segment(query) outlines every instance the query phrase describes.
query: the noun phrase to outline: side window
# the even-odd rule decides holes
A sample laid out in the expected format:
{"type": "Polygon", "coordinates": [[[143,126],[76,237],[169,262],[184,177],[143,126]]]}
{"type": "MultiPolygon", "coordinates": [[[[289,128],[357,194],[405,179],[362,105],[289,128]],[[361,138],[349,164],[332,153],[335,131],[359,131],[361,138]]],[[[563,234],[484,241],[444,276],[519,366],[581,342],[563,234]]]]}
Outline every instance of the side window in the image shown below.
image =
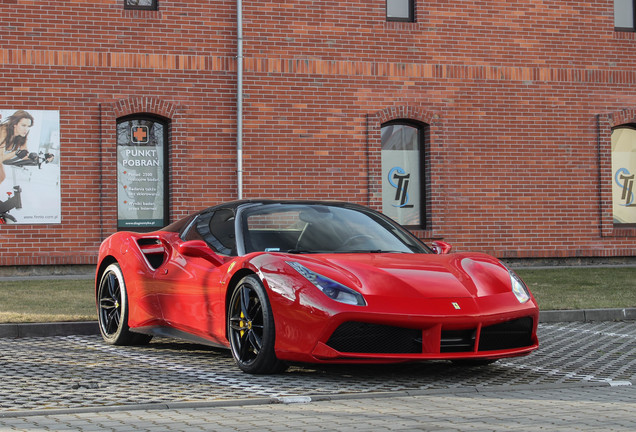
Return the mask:
{"type": "Polygon", "coordinates": [[[613,220],[615,225],[630,226],[636,226],[636,204],[635,199],[636,189],[634,186],[636,174],[636,125],[628,125],[615,128],[612,132],[611,158],[612,162],[612,186],[613,220]]]}
{"type": "Polygon", "coordinates": [[[201,214],[185,235],[184,240],[204,240],[212,249],[221,254],[226,255],[236,255],[236,245],[234,221],[235,221],[234,212],[229,209],[222,209],[215,211],[201,214]]]}
{"type": "Polygon", "coordinates": [[[204,235],[200,234],[199,225],[205,229],[209,222],[212,213],[204,213],[199,215],[193,220],[189,221],[187,225],[184,228],[184,232],[182,232],[180,236],[184,241],[201,240],[205,240],[204,235]]]}
{"type": "Polygon", "coordinates": [[[399,120],[383,124],[381,131],[382,148],[381,152],[382,176],[382,212],[402,225],[420,228],[426,225],[424,208],[426,187],[425,183],[426,177],[424,158],[424,139],[427,129],[427,125],[405,120],[399,120]]]}
{"type": "Polygon", "coordinates": [[[236,255],[236,250],[235,227],[234,223],[235,219],[233,211],[226,209],[215,212],[209,223],[209,229],[213,239],[213,246],[221,253],[228,255],[236,255]]]}
{"type": "Polygon", "coordinates": [[[132,9],[153,10],[158,10],[158,0],[124,0],[124,9],[132,9]]]}
{"type": "Polygon", "coordinates": [[[635,0],[614,0],[614,22],[615,30],[620,31],[635,31],[635,17],[636,11],[634,6],[635,0]]]}
{"type": "Polygon", "coordinates": [[[132,115],[117,120],[117,175],[118,229],[151,230],[163,227],[168,223],[169,198],[168,193],[168,132],[169,122],[165,119],[149,115],[132,115]]]}
{"type": "Polygon", "coordinates": [[[414,4],[415,0],[386,0],[386,17],[387,21],[396,21],[415,22],[415,6],[414,4]]]}
{"type": "Polygon", "coordinates": [[[173,223],[167,226],[162,228],[162,232],[163,231],[178,233],[181,238],[184,238],[185,235],[187,235],[187,231],[191,223],[194,218],[193,216],[188,216],[173,223]]]}

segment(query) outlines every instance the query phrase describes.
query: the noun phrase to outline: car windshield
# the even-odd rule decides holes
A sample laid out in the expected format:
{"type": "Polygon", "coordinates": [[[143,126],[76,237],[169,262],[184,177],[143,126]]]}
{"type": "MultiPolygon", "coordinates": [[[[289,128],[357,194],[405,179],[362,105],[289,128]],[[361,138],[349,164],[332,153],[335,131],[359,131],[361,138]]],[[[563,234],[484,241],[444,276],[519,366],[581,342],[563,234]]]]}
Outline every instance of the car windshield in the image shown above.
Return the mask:
{"type": "Polygon", "coordinates": [[[272,252],[305,253],[367,253],[371,252],[416,253],[430,253],[429,249],[393,221],[373,211],[364,208],[315,204],[265,204],[248,208],[242,214],[243,239],[246,253],[259,251],[272,252]]]}

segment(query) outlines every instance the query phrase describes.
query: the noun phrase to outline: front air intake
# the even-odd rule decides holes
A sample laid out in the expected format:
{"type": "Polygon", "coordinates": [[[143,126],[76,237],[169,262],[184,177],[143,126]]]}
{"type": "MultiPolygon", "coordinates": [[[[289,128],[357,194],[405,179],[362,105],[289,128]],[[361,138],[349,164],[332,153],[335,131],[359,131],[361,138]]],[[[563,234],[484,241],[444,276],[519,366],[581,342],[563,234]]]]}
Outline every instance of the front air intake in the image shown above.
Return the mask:
{"type": "Polygon", "coordinates": [[[326,344],[338,352],[348,353],[402,354],[411,354],[422,353],[422,330],[358,322],[346,322],[338,327],[326,344]]]}
{"type": "Polygon", "coordinates": [[[509,349],[520,348],[533,345],[532,334],[534,322],[532,317],[525,317],[482,328],[479,343],[479,351],[485,351],[509,349]]]}

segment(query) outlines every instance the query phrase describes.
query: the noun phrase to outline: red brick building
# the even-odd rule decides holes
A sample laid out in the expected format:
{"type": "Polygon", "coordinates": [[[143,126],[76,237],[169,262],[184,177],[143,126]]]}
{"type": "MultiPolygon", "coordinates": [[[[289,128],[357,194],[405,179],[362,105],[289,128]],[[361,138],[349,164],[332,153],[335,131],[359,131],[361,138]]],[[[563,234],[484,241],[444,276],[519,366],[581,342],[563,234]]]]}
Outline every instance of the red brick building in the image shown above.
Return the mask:
{"type": "MultiPolygon", "coordinates": [[[[443,239],[459,250],[480,250],[505,258],[636,257],[636,220],[618,218],[616,208],[632,214],[629,166],[619,173],[612,161],[612,133],[636,123],[636,37],[631,0],[412,1],[404,0],[369,0],[342,2],[319,0],[242,0],[242,14],[237,14],[237,0],[173,1],[148,1],[151,10],[128,8],[125,0],[64,1],[4,0],[0,4],[0,108],[5,122],[13,110],[59,115],[59,137],[52,133],[38,167],[4,166],[18,173],[3,180],[0,201],[5,201],[15,184],[59,169],[59,188],[59,216],[29,224],[29,218],[0,226],[0,266],[93,264],[100,242],[122,226],[118,190],[125,168],[118,164],[119,126],[138,119],[158,120],[163,128],[161,222],[172,222],[197,209],[239,197],[347,200],[386,210],[408,203],[404,171],[392,172],[394,183],[386,180],[383,132],[415,132],[416,153],[405,153],[420,171],[410,179],[410,199],[417,199],[415,219],[403,219],[423,240],[443,239]],[[622,205],[612,188],[624,191],[622,205]],[[238,64],[243,63],[240,97],[238,64]],[[242,29],[242,52],[236,47],[242,29]]],[[[33,203],[34,193],[22,191],[23,201],[33,203]]],[[[627,160],[636,152],[627,142],[627,160]]],[[[22,214],[16,207],[7,214],[22,214]]]]}

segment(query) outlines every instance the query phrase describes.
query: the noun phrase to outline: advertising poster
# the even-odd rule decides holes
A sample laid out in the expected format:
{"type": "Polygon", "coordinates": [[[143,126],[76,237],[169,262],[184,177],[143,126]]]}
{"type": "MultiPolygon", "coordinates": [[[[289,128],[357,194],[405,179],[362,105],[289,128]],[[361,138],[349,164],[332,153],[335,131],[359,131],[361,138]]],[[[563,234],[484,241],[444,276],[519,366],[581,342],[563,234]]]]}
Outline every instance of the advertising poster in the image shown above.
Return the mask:
{"type": "Polygon", "coordinates": [[[636,204],[635,200],[636,188],[634,185],[636,174],[636,130],[629,128],[617,128],[612,133],[612,169],[613,177],[612,181],[613,217],[615,224],[636,224],[636,204]]]}
{"type": "Polygon", "coordinates": [[[44,110],[0,109],[0,153],[2,160],[0,164],[0,224],[61,224],[60,149],[60,120],[59,111],[44,110]]]}
{"type": "Polygon", "coordinates": [[[147,228],[160,228],[165,225],[164,192],[164,156],[165,127],[162,123],[144,119],[119,122],[117,127],[118,179],[118,227],[124,229],[147,228]]]}

